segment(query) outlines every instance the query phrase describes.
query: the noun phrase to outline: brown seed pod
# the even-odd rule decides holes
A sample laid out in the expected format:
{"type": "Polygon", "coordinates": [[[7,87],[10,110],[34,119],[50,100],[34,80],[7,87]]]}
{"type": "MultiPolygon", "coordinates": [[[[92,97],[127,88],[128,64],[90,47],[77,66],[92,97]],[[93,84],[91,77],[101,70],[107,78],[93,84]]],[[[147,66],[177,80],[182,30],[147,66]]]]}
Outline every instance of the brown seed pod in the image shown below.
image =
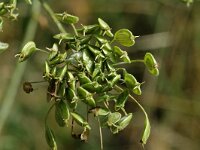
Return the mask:
{"type": "Polygon", "coordinates": [[[33,88],[31,82],[24,82],[23,85],[23,90],[27,93],[29,93],[33,91],[33,88]]]}

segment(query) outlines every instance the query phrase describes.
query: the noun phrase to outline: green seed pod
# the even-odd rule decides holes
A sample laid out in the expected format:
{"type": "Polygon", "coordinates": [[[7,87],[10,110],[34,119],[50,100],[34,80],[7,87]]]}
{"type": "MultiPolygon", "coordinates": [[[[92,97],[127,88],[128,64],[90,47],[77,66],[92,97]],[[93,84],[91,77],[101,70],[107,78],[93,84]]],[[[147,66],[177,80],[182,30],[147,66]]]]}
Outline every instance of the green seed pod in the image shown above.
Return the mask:
{"type": "Polygon", "coordinates": [[[55,67],[51,68],[50,73],[52,78],[56,78],[57,69],[56,65],[55,67]]]}
{"type": "Polygon", "coordinates": [[[107,36],[112,38],[114,36],[112,32],[110,31],[112,30],[107,30],[106,33],[107,36]]]}
{"type": "Polygon", "coordinates": [[[121,118],[116,124],[118,127],[119,132],[120,131],[127,127],[129,124],[132,118],[132,113],[129,113],[129,114],[121,118]]]}
{"type": "Polygon", "coordinates": [[[76,122],[78,124],[83,127],[85,127],[90,130],[91,130],[91,128],[88,123],[80,114],[73,112],[71,112],[71,114],[73,118],[76,122]]]}
{"type": "Polygon", "coordinates": [[[66,75],[67,69],[67,65],[65,65],[61,70],[59,74],[59,77],[58,78],[61,83],[63,79],[66,75]]]}
{"type": "Polygon", "coordinates": [[[144,57],[144,62],[148,70],[152,75],[157,76],[159,75],[158,65],[154,57],[151,53],[146,53],[144,57]]]}
{"type": "Polygon", "coordinates": [[[83,57],[82,55],[83,59],[83,63],[85,66],[87,70],[90,74],[93,72],[94,66],[94,57],[91,53],[91,52],[85,49],[84,51],[83,49],[83,57]]]}
{"type": "Polygon", "coordinates": [[[67,52],[63,52],[65,53],[59,54],[50,61],[49,60],[49,65],[55,65],[60,64],[66,61],[67,56],[67,52]]]}
{"type": "Polygon", "coordinates": [[[133,46],[135,43],[135,38],[132,33],[132,32],[127,29],[121,29],[117,31],[114,36],[114,40],[118,42],[122,45],[128,47],[133,46]]]}
{"type": "Polygon", "coordinates": [[[124,108],[126,102],[128,98],[129,94],[128,90],[125,90],[121,93],[120,94],[117,99],[115,105],[115,110],[117,110],[117,112],[120,108],[124,108]]]}
{"type": "Polygon", "coordinates": [[[83,26],[83,28],[79,31],[83,32],[83,35],[87,34],[91,34],[99,29],[99,25],[95,24],[97,25],[91,25],[83,26]]]}
{"type": "Polygon", "coordinates": [[[132,90],[133,89],[137,86],[138,83],[136,79],[133,75],[126,72],[124,72],[124,77],[125,83],[128,88],[132,90]]]}
{"type": "Polygon", "coordinates": [[[74,35],[73,35],[69,33],[62,33],[54,35],[54,38],[60,40],[60,43],[62,40],[69,41],[75,41],[75,39],[74,35]]]}
{"type": "Polygon", "coordinates": [[[133,93],[135,93],[137,95],[141,95],[142,93],[140,86],[142,84],[138,83],[138,85],[133,89],[133,93]]]}
{"type": "Polygon", "coordinates": [[[78,79],[80,83],[80,85],[81,85],[93,82],[84,74],[86,73],[82,72],[77,75],[78,77],[78,79]]]}
{"type": "Polygon", "coordinates": [[[56,103],[55,112],[55,118],[59,126],[66,126],[64,125],[68,122],[70,115],[69,110],[67,106],[64,102],[65,101],[61,100],[60,101],[56,103]]]}
{"type": "Polygon", "coordinates": [[[19,62],[22,62],[29,58],[37,49],[35,43],[31,41],[27,43],[22,49],[19,55],[18,53],[16,56],[19,56],[19,62]]]}
{"type": "Polygon", "coordinates": [[[117,57],[121,57],[119,58],[123,60],[123,62],[131,63],[130,59],[126,51],[121,50],[118,46],[114,46],[114,52],[119,56],[117,57]]]}
{"type": "Polygon", "coordinates": [[[108,43],[107,39],[102,36],[98,35],[94,35],[94,36],[97,40],[99,43],[103,44],[108,43]]]}
{"type": "Polygon", "coordinates": [[[112,126],[111,125],[110,130],[113,134],[117,134],[119,132],[118,127],[114,126],[112,126]]]}
{"type": "Polygon", "coordinates": [[[87,91],[91,93],[96,93],[94,92],[99,93],[100,93],[102,89],[102,87],[98,82],[94,81],[94,82],[87,83],[81,86],[83,87],[83,88],[87,90],[87,91]]]}
{"type": "Polygon", "coordinates": [[[59,51],[58,53],[58,48],[57,44],[54,43],[52,48],[51,48],[47,50],[51,50],[50,51],[48,58],[49,61],[53,60],[57,55],[58,57],[59,51]]]}
{"type": "Polygon", "coordinates": [[[101,71],[102,65],[102,61],[98,62],[100,63],[95,63],[95,65],[94,70],[92,74],[92,78],[95,78],[101,71]]]}
{"type": "Polygon", "coordinates": [[[96,107],[91,109],[90,108],[89,113],[93,113],[95,117],[96,116],[105,116],[109,114],[110,112],[108,109],[99,107],[96,107]]]}
{"type": "Polygon", "coordinates": [[[48,80],[49,78],[50,80],[51,76],[50,69],[51,69],[48,63],[48,62],[45,61],[45,69],[43,77],[48,80]]]}
{"type": "Polygon", "coordinates": [[[95,107],[96,105],[95,100],[93,98],[92,94],[88,92],[88,91],[81,87],[78,87],[77,90],[78,95],[82,100],[82,101],[92,107],[95,107]]]}
{"type": "Polygon", "coordinates": [[[69,71],[66,72],[67,77],[67,81],[70,88],[75,91],[76,85],[76,80],[73,74],[69,71]]]}
{"type": "Polygon", "coordinates": [[[76,95],[75,91],[70,88],[66,88],[65,92],[66,90],[66,94],[67,102],[70,108],[75,109],[77,107],[78,97],[76,95]]]}
{"type": "Polygon", "coordinates": [[[52,130],[46,125],[45,128],[45,136],[47,143],[52,150],[57,150],[57,144],[56,143],[54,134],[52,130]]]}
{"type": "Polygon", "coordinates": [[[62,80],[62,82],[59,82],[59,84],[57,92],[57,96],[62,98],[63,97],[65,96],[65,91],[66,87],[67,83],[66,85],[66,80],[62,80]]]}
{"type": "Polygon", "coordinates": [[[107,122],[108,126],[112,126],[113,125],[120,120],[121,116],[122,115],[118,112],[113,112],[115,113],[111,113],[108,115],[108,119],[107,122]]]}
{"type": "Polygon", "coordinates": [[[107,23],[103,20],[100,18],[98,18],[98,21],[101,29],[104,30],[110,30],[111,29],[107,23]]]}
{"type": "Polygon", "coordinates": [[[59,21],[63,22],[64,23],[70,24],[74,24],[78,22],[79,20],[80,19],[76,16],[68,14],[65,12],[61,14],[55,14],[55,15],[59,21]]]}
{"type": "Polygon", "coordinates": [[[117,75],[112,79],[111,83],[111,87],[115,87],[113,86],[120,80],[121,76],[122,75],[117,75]]]}

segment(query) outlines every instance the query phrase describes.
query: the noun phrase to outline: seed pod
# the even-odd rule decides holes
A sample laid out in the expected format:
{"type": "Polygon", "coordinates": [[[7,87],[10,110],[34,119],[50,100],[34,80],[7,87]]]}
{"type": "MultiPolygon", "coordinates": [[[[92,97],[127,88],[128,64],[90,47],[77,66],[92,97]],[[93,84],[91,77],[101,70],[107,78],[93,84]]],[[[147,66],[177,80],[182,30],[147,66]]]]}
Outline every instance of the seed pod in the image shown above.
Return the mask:
{"type": "Polygon", "coordinates": [[[102,88],[103,87],[99,84],[97,83],[99,82],[94,82],[96,81],[88,83],[87,83],[81,86],[83,87],[83,88],[87,90],[87,91],[91,93],[96,93],[94,92],[98,93],[101,92],[102,88]]]}
{"type": "Polygon", "coordinates": [[[76,80],[72,73],[69,71],[66,72],[67,77],[67,81],[70,88],[75,91],[76,85],[76,80]]]}
{"type": "Polygon", "coordinates": [[[19,54],[18,54],[14,56],[19,56],[19,62],[22,62],[29,58],[36,50],[37,49],[35,43],[31,41],[29,42],[24,46],[19,54]]]}
{"type": "Polygon", "coordinates": [[[62,98],[63,97],[65,96],[66,82],[66,80],[61,81],[63,82],[59,82],[59,84],[57,92],[57,96],[62,98]]]}
{"type": "Polygon", "coordinates": [[[122,115],[118,112],[113,112],[115,113],[111,113],[108,115],[108,119],[107,122],[108,126],[112,126],[113,125],[120,120],[121,116],[122,115]]]}
{"type": "Polygon", "coordinates": [[[33,88],[31,83],[29,82],[24,82],[23,85],[23,90],[27,93],[29,93],[33,91],[33,88]]]}
{"type": "Polygon", "coordinates": [[[89,113],[92,113],[96,116],[105,116],[109,114],[110,112],[108,109],[99,107],[96,107],[91,109],[90,108],[89,113]]]}
{"type": "Polygon", "coordinates": [[[92,94],[88,92],[88,91],[81,87],[78,87],[77,90],[78,95],[82,100],[82,101],[92,107],[95,107],[96,105],[95,100],[93,98],[92,94]]]}
{"type": "Polygon", "coordinates": [[[74,35],[73,35],[69,33],[62,33],[54,35],[54,38],[60,40],[59,43],[63,42],[61,41],[63,40],[67,42],[71,42],[76,40],[75,39],[74,35]]]}
{"type": "Polygon", "coordinates": [[[94,70],[92,74],[92,78],[95,78],[101,71],[102,65],[102,61],[98,62],[100,63],[95,63],[95,65],[94,70]]]}
{"type": "Polygon", "coordinates": [[[66,94],[67,102],[70,108],[75,109],[77,106],[78,97],[76,95],[75,91],[70,88],[66,88],[65,92],[66,90],[66,94]]]}
{"type": "Polygon", "coordinates": [[[53,60],[57,55],[58,57],[59,51],[58,53],[58,48],[57,44],[53,44],[53,46],[50,50],[49,48],[50,52],[48,58],[49,61],[53,60]]]}
{"type": "Polygon", "coordinates": [[[94,36],[100,44],[103,44],[108,43],[107,39],[106,39],[102,36],[98,35],[94,35],[94,36]]]}
{"type": "Polygon", "coordinates": [[[78,22],[79,20],[80,19],[76,16],[69,14],[68,14],[65,12],[61,14],[55,14],[56,18],[60,21],[64,23],[70,24],[74,24],[78,22]]]}
{"type": "Polygon", "coordinates": [[[135,43],[135,38],[132,33],[132,32],[127,29],[121,29],[117,31],[114,36],[114,40],[118,42],[122,45],[128,47],[133,46],[135,43]]]}
{"type": "Polygon", "coordinates": [[[83,127],[85,127],[90,130],[91,130],[91,128],[87,121],[79,114],[74,112],[71,112],[71,114],[73,118],[76,122],[78,124],[83,127]]]}
{"type": "Polygon", "coordinates": [[[63,127],[68,121],[70,116],[69,109],[68,109],[66,104],[65,104],[63,100],[60,100],[60,101],[56,103],[55,112],[55,118],[59,126],[63,127]]]}
{"type": "Polygon", "coordinates": [[[94,57],[91,53],[91,52],[85,49],[84,51],[83,49],[83,57],[82,55],[83,59],[83,64],[84,64],[86,68],[89,73],[92,73],[94,68],[94,57]]]}
{"type": "Polygon", "coordinates": [[[146,53],[144,57],[144,62],[148,70],[152,75],[157,76],[159,75],[158,65],[154,57],[151,53],[146,53]]]}
{"type": "Polygon", "coordinates": [[[58,78],[61,83],[63,79],[66,75],[67,69],[67,65],[65,65],[61,70],[58,77],[58,78]]]}
{"type": "Polygon", "coordinates": [[[78,77],[78,79],[80,83],[80,85],[81,85],[93,82],[84,74],[86,73],[82,72],[77,75],[78,77]]]}
{"type": "Polygon", "coordinates": [[[59,54],[50,61],[49,60],[49,65],[53,65],[60,64],[66,61],[67,56],[67,52],[63,52],[65,53],[59,54]]]}
{"type": "Polygon", "coordinates": [[[120,131],[127,127],[129,124],[132,118],[132,113],[129,113],[129,114],[121,118],[116,124],[118,127],[119,132],[120,131]]]}
{"type": "Polygon", "coordinates": [[[45,69],[43,77],[48,80],[49,78],[50,80],[51,76],[50,69],[51,69],[47,61],[45,61],[45,69]]]}
{"type": "Polygon", "coordinates": [[[110,30],[111,29],[107,23],[105,21],[100,18],[98,18],[98,21],[100,26],[102,30],[110,30]]]}
{"type": "Polygon", "coordinates": [[[123,62],[131,63],[129,62],[131,62],[129,57],[126,51],[121,50],[118,46],[114,46],[114,50],[116,54],[117,54],[119,58],[123,60],[123,62]]]}
{"type": "Polygon", "coordinates": [[[121,76],[121,74],[120,76],[119,74],[115,76],[111,81],[111,87],[115,87],[113,86],[120,80],[121,76]]]}
{"type": "Polygon", "coordinates": [[[54,134],[52,130],[46,125],[45,128],[45,135],[47,143],[52,150],[57,150],[57,144],[56,143],[54,134]]]}
{"type": "Polygon", "coordinates": [[[95,24],[96,25],[92,25],[82,26],[84,27],[80,30],[79,31],[79,32],[83,32],[83,35],[87,34],[91,34],[99,29],[99,25],[95,24]]]}
{"type": "Polygon", "coordinates": [[[120,94],[117,99],[115,105],[115,110],[117,110],[117,112],[120,108],[124,108],[126,102],[128,98],[129,94],[128,90],[125,90],[121,93],[120,94]]]}

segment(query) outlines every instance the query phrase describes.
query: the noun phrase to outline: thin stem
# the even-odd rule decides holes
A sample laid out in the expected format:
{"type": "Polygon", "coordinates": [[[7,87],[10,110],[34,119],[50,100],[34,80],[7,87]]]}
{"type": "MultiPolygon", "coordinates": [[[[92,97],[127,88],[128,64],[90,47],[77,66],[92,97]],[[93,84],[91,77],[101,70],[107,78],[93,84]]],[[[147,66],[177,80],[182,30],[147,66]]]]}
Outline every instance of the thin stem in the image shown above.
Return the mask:
{"type": "Polygon", "coordinates": [[[115,65],[113,66],[120,65],[135,63],[139,63],[137,62],[141,63],[145,63],[144,62],[143,58],[142,60],[140,59],[138,60],[131,60],[131,62],[130,63],[128,62],[120,62],[112,65],[115,65]]]}
{"type": "Polygon", "coordinates": [[[102,130],[99,117],[97,117],[99,126],[99,130],[100,138],[100,149],[103,150],[103,139],[102,130]]]}
{"type": "Polygon", "coordinates": [[[49,109],[45,117],[45,127],[47,125],[47,121],[49,114],[54,106],[55,106],[55,103],[53,103],[49,109]]]}
{"type": "Polygon", "coordinates": [[[39,0],[45,9],[51,17],[54,22],[57,26],[59,30],[63,33],[66,33],[66,31],[60,22],[59,22],[54,13],[50,6],[49,7],[48,3],[44,2],[43,0],[39,0]]]}
{"type": "MultiPolygon", "coordinates": [[[[146,118],[147,120],[148,118],[148,116],[142,105],[131,95],[129,93],[129,96],[140,108],[143,112],[146,118]]],[[[115,86],[117,90],[122,91],[124,90],[120,87],[116,85],[117,86],[115,86]]]]}
{"type": "Polygon", "coordinates": [[[37,83],[48,82],[46,81],[42,80],[44,81],[31,81],[28,83],[33,83],[33,84],[37,83]]]}
{"type": "Polygon", "coordinates": [[[71,24],[71,25],[76,36],[78,36],[78,32],[77,31],[74,24],[71,24]]]}
{"type": "Polygon", "coordinates": [[[37,48],[36,50],[41,52],[49,54],[50,53],[42,49],[37,48]]]}

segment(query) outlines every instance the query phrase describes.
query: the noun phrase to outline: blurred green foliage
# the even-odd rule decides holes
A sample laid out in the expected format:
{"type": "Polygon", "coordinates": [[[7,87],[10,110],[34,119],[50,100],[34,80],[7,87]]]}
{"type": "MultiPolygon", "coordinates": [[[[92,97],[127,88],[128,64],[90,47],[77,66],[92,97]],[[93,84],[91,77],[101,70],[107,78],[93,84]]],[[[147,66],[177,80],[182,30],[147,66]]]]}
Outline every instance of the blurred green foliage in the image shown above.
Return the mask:
{"type": "MultiPolygon", "coordinates": [[[[139,35],[133,48],[126,48],[131,58],[142,58],[145,52],[149,51],[153,53],[159,61],[160,73],[158,79],[149,76],[145,67],[136,65],[127,66],[128,71],[134,74],[140,82],[145,81],[149,83],[143,85],[144,92],[142,97],[138,97],[148,111],[152,125],[152,133],[145,149],[152,150],[180,150],[199,150],[200,146],[200,130],[199,126],[200,120],[200,76],[199,78],[200,68],[199,60],[200,52],[200,22],[199,18],[200,10],[200,3],[196,1],[188,6],[178,0],[109,0],[67,0],[60,0],[59,3],[55,0],[48,0],[52,7],[57,13],[67,11],[80,17],[80,22],[87,24],[93,24],[99,16],[111,25],[113,32],[122,27],[131,29],[134,35],[139,35]],[[132,70],[139,70],[136,73],[132,70]]],[[[48,85],[44,84],[36,85],[32,94],[28,95],[22,91],[22,85],[18,89],[18,93],[13,106],[1,133],[0,134],[0,150],[8,150],[19,149],[24,150],[28,149],[33,150],[44,149],[48,149],[44,136],[44,117],[47,109],[45,92],[48,85]]],[[[18,51],[28,21],[30,17],[29,7],[21,2],[18,7],[20,15],[17,21],[11,22],[5,19],[4,26],[4,32],[0,32],[0,40],[10,44],[9,49],[0,55],[0,65],[1,69],[0,74],[1,80],[0,89],[0,106],[1,106],[5,91],[6,91],[16,63],[14,56],[18,51]]],[[[114,136],[109,134],[106,129],[103,129],[105,139],[105,148],[110,150],[133,149],[140,150],[142,148],[139,142],[142,132],[143,117],[135,105],[132,106],[128,104],[126,108],[135,114],[132,124],[120,134],[114,136]]],[[[63,132],[54,122],[54,116],[52,113],[52,125],[57,131],[56,135],[58,140],[59,149],[70,149],[74,150],[97,149],[99,141],[98,134],[98,130],[93,124],[94,130],[88,143],[82,143],[71,138],[68,129],[63,132]]],[[[51,47],[51,43],[55,40],[50,37],[57,32],[57,28],[53,24],[49,17],[44,12],[38,17],[39,27],[36,33],[35,42],[41,47],[45,45],[51,47]]],[[[36,55],[27,66],[23,81],[32,80],[41,80],[41,72],[44,70],[40,63],[43,58],[36,55]]]]}

